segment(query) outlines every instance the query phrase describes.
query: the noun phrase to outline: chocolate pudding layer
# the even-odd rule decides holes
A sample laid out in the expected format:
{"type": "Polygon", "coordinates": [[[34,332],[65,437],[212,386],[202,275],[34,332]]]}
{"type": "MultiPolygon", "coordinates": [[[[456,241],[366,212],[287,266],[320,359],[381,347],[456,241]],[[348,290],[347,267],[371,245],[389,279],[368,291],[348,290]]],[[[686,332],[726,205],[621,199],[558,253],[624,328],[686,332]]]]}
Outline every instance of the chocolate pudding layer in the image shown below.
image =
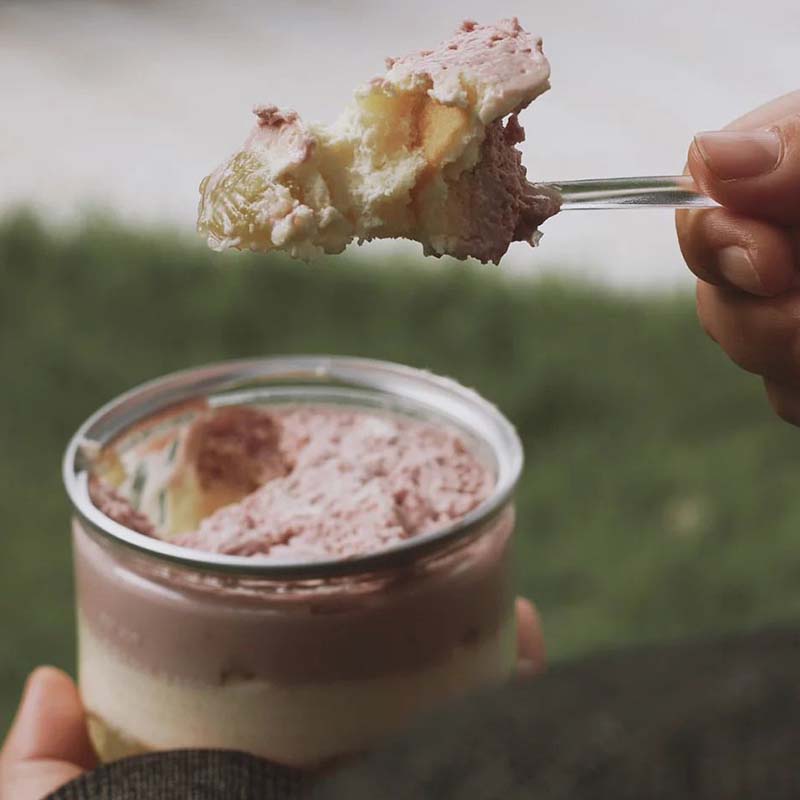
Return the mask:
{"type": "Polygon", "coordinates": [[[79,610],[85,623],[121,657],[140,668],[182,681],[221,686],[234,681],[262,678],[287,684],[362,679],[415,669],[446,659],[450,653],[496,634],[507,621],[512,603],[508,541],[514,524],[508,511],[483,535],[443,553],[388,573],[293,583],[258,580],[239,580],[164,566],[148,557],[131,554],[88,534],[77,522],[73,529],[79,610]]]}

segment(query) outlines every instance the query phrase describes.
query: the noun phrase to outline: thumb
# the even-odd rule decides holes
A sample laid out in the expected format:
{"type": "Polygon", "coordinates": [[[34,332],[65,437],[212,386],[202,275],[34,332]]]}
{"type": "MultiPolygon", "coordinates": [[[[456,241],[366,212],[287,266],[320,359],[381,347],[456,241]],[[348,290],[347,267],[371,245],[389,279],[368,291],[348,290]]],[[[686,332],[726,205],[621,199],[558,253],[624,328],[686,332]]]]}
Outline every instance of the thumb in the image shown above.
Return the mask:
{"type": "Polygon", "coordinates": [[[93,766],[95,761],[86,728],[85,717],[77,689],[67,675],[51,667],[43,667],[34,671],[28,679],[17,715],[0,756],[0,800],[38,800],[93,766]]]}
{"type": "Polygon", "coordinates": [[[800,224],[800,99],[798,105],[795,112],[760,127],[751,129],[728,129],[697,134],[689,150],[688,167],[699,187],[725,207],[741,214],[786,225],[800,224]]]}
{"type": "Polygon", "coordinates": [[[545,669],[546,655],[541,622],[535,606],[525,598],[519,597],[516,600],[517,631],[517,674],[521,677],[531,677],[539,674],[545,669]]]}

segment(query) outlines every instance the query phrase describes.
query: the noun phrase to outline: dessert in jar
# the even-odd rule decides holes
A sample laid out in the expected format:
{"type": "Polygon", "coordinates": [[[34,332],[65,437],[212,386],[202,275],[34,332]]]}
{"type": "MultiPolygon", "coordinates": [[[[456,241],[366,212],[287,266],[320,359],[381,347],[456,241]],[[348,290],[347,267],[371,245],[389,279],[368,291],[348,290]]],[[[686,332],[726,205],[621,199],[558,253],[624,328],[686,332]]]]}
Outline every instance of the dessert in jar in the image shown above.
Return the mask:
{"type": "Polygon", "coordinates": [[[335,357],[301,357],[232,362],[176,373],[133,390],[102,408],[82,426],[68,447],[63,472],[72,504],[79,638],[79,678],[94,745],[104,760],[144,751],[186,747],[232,748],[251,752],[285,764],[311,768],[369,748],[417,714],[473,689],[506,679],[514,668],[516,643],[510,561],[514,488],[521,468],[522,450],[513,428],[494,406],[451,380],[390,363],[335,357]]]}

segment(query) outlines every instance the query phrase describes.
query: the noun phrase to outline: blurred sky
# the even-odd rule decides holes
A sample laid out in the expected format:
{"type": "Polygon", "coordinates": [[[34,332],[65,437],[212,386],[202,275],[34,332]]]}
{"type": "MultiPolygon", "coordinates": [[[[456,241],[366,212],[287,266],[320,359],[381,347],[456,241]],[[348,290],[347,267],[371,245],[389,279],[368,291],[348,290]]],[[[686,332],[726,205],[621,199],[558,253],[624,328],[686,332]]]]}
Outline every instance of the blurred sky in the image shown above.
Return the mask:
{"type": "MultiPolygon", "coordinates": [[[[268,0],[136,2],[0,2],[0,210],[27,201],[60,221],[73,219],[90,207],[109,209],[123,220],[193,227],[199,179],[241,143],[252,124],[250,109],[258,101],[293,107],[310,120],[331,121],[360,82],[382,71],[384,57],[426,47],[446,38],[464,17],[487,21],[516,14],[524,26],[542,36],[552,65],[552,90],[522,114],[529,138],[523,146],[530,177],[549,179],[679,173],[693,131],[718,127],[750,107],[800,86],[800,7],[797,0],[631,0],[524,2],[493,0],[406,0],[386,4],[375,0],[274,2],[268,0]]],[[[567,212],[547,223],[540,252],[515,244],[503,267],[538,275],[545,262],[633,288],[688,284],[675,241],[670,211],[567,212]]],[[[419,253],[418,246],[376,243],[361,248],[361,256],[378,259],[389,246],[419,253]]]]}

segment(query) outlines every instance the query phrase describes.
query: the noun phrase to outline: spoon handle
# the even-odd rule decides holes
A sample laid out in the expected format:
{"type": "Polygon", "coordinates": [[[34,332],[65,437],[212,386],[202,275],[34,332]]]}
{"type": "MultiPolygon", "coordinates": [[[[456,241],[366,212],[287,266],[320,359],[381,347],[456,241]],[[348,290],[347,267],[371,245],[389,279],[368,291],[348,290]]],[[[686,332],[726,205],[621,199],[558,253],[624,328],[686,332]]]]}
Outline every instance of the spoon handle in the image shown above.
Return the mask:
{"type": "Polygon", "coordinates": [[[648,177],[617,178],[570,181],[548,184],[562,194],[562,210],[587,209],[610,209],[644,207],[690,208],[714,207],[718,205],[714,200],[700,192],[690,176],[654,176],[648,177]]]}

